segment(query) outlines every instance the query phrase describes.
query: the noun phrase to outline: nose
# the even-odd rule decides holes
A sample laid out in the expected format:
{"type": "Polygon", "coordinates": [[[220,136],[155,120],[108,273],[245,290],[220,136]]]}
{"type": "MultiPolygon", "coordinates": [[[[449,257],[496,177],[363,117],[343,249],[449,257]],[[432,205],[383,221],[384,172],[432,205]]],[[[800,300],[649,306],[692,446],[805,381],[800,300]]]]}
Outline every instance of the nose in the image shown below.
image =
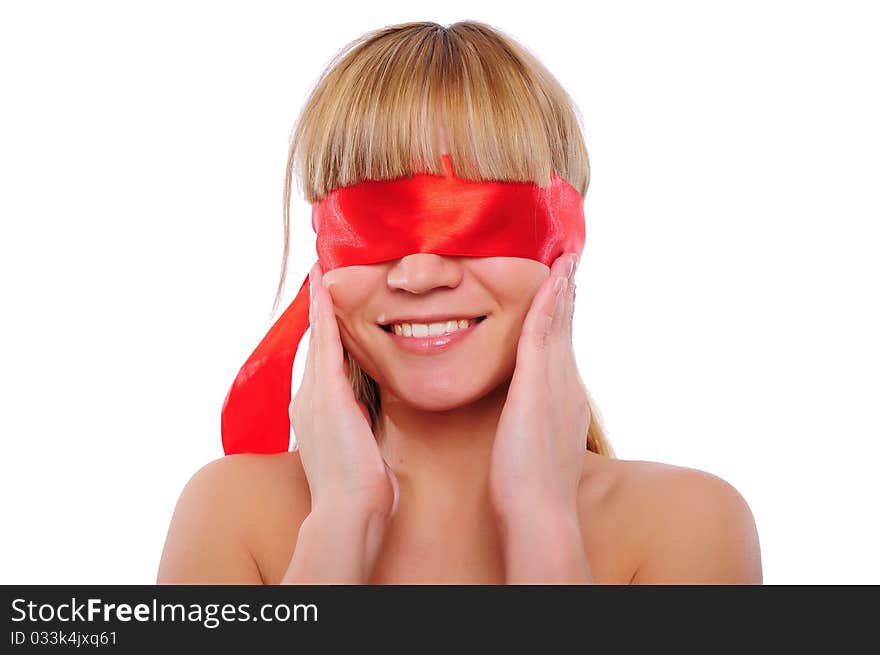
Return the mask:
{"type": "Polygon", "coordinates": [[[415,253],[403,257],[389,270],[387,278],[388,284],[391,289],[403,289],[412,293],[422,294],[439,287],[445,287],[454,288],[460,284],[463,274],[461,265],[455,258],[431,253],[415,253]]]}

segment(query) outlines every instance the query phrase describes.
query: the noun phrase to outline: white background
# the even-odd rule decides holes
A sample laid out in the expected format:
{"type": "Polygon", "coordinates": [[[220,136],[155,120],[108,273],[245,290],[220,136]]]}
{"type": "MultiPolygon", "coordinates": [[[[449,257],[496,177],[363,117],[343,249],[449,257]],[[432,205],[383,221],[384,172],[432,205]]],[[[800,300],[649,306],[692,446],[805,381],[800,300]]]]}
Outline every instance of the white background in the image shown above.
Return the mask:
{"type": "MultiPolygon", "coordinates": [[[[174,503],[192,473],[222,454],[219,429],[220,407],[234,375],[268,328],[282,252],[282,185],[290,129],[312,85],[335,52],[364,31],[407,20],[483,20],[510,34],[539,56],[580,106],[594,173],[586,201],[587,245],[578,275],[577,352],[579,364],[620,458],[658,461],[710,471],[736,486],[752,507],[760,534],[766,583],[880,583],[880,537],[877,526],[880,359],[877,281],[880,277],[878,26],[865,2],[597,2],[521,4],[448,0],[416,10],[412,2],[328,3],[59,2],[5,3],[0,10],[0,270],[3,314],[0,343],[1,583],[153,583],[174,503]]],[[[292,203],[292,254],[282,309],[289,303],[315,258],[308,206],[298,194],[292,203]]]]}

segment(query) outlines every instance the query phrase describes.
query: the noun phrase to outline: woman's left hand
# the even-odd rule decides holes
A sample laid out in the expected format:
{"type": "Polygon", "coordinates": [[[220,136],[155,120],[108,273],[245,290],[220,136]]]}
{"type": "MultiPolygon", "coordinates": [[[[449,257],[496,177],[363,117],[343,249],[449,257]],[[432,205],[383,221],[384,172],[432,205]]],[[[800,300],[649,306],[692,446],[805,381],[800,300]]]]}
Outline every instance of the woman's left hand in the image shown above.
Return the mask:
{"type": "Polygon", "coordinates": [[[572,342],[572,322],[575,296],[574,273],[578,257],[573,253],[564,253],[553,262],[549,275],[536,294],[524,322],[518,345],[516,366],[497,428],[491,458],[489,478],[490,494],[495,511],[504,523],[518,522],[529,517],[548,516],[577,520],[577,494],[582,471],[590,413],[587,391],[577,369],[572,342]]]}

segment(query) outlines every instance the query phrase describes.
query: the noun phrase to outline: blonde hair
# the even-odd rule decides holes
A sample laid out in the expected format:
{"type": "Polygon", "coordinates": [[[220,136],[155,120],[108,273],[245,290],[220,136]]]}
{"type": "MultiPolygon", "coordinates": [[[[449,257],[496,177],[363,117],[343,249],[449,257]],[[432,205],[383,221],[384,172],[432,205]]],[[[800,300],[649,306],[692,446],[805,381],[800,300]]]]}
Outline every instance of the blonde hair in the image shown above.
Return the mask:
{"type": "MultiPolygon", "coordinates": [[[[582,132],[580,112],[563,88],[538,59],[511,38],[481,21],[465,20],[445,27],[434,22],[407,22],[367,32],[342,48],[325,68],[307,100],[291,136],[284,188],[284,247],[281,276],[273,308],[274,314],[282,293],[289,250],[289,210],[292,173],[296,170],[298,189],[310,204],[321,200],[332,190],[367,180],[388,180],[424,172],[442,176],[444,172],[436,122],[441,118],[446,129],[449,153],[456,176],[469,180],[532,181],[542,186],[549,185],[552,169],[585,196],[590,178],[589,159],[582,132]]],[[[368,407],[373,431],[377,433],[380,404],[379,386],[345,350],[354,396],[368,407]]],[[[591,415],[586,448],[597,454],[616,457],[601,425],[600,415],[588,393],[591,415]]]]}

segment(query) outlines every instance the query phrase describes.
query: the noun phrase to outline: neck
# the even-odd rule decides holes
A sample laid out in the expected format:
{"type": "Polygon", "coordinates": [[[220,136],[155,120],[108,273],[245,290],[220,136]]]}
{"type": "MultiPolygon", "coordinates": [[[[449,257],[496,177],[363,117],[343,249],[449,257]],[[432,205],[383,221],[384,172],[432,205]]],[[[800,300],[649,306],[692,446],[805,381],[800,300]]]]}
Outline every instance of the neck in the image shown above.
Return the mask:
{"type": "Polygon", "coordinates": [[[437,511],[448,509],[454,511],[466,507],[486,510],[488,501],[487,485],[491,452],[497,425],[506,399],[509,380],[475,402],[446,411],[427,411],[416,408],[381,390],[380,451],[397,476],[401,494],[409,497],[420,504],[429,504],[437,511]]]}

